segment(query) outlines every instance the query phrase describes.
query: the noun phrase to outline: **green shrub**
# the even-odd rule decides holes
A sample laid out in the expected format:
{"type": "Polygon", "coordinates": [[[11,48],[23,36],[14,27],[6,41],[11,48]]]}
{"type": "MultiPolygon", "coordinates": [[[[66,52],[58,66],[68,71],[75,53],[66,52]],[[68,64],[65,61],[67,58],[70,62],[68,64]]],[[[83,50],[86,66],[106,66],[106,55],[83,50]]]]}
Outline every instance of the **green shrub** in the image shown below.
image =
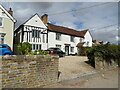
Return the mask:
{"type": "Polygon", "coordinates": [[[111,63],[111,61],[112,59],[118,63],[119,65],[120,59],[119,60],[120,52],[120,45],[110,44],[104,44],[106,45],[101,45],[95,46],[89,49],[87,55],[90,62],[95,62],[94,59],[95,57],[99,57],[104,58],[102,59],[109,63],[111,63]],[[118,49],[119,47],[119,51],[118,49]]]}
{"type": "Polygon", "coordinates": [[[87,47],[79,46],[78,49],[78,55],[81,56],[87,56],[87,54],[88,50],[92,47],[87,47]]]}
{"type": "Polygon", "coordinates": [[[33,52],[29,52],[29,55],[48,55],[50,53],[48,51],[42,50],[36,50],[33,52]]]}
{"type": "Polygon", "coordinates": [[[29,53],[29,51],[30,53],[32,49],[32,45],[30,43],[26,42],[18,44],[17,49],[18,47],[18,51],[20,55],[25,55],[29,53]]]}

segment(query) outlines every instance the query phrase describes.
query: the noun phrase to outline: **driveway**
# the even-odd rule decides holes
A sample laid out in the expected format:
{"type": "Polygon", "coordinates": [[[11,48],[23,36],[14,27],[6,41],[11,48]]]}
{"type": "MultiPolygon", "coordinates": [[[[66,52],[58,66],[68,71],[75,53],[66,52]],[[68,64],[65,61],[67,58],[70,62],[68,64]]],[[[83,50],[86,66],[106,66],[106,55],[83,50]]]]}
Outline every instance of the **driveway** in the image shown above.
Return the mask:
{"type": "Polygon", "coordinates": [[[88,57],[82,56],[66,56],[64,57],[59,59],[59,70],[61,73],[59,79],[59,81],[67,80],[76,78],[82,76],[90,74],[92,74],[96,73],[96,70],[92,67],[86,63],[84,62],[89,60],[86,58],[88,57]]]}

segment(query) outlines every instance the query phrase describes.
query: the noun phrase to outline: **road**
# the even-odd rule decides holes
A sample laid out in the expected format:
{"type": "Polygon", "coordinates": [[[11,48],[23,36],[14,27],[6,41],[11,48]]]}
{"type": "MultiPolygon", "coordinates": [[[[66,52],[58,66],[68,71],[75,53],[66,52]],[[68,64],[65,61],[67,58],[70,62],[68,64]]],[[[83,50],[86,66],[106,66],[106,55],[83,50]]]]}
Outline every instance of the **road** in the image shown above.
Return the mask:
{"type": "Polygon", "coordinates": [[[89,76],[85,76],[87,77],[73,79],[59,82],[57,84],[46,86],[48,87],[43,87],[46,88],[118,88],[118,69],[113,69],[111,70],[105,71],[98,74],[91,76],[93,77],[89,76]]]}

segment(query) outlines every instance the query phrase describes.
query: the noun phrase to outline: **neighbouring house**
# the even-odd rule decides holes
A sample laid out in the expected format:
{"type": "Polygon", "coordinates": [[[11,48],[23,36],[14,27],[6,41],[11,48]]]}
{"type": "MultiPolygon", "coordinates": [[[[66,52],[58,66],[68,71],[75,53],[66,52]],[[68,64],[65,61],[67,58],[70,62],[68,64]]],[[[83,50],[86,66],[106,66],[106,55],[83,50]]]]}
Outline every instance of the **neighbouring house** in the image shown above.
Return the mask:
{"type": "Polygon", "coordinates": [[[93,44],[91,45],[95,46],[98,45],[103,44],[103,41],[99,40],[93,40],[93,44]]]}
{"type": "Polygon", "coordinates": [[[9,45],[11,48],[12,50],[13,48],[13,43],[14,31],[14,27],[16,20],[14,19],[12,13],[13,15],[13,12],[11,8],[10,9],[8,12],[1,4],[0,6],[0,43],[9,45]]]}
{"type": "Polygon", "coordinates": [[[32,50],[38,50],[43,49],[43,50],[47,49],[47,43],[48,45],[47,40],[47,28],[46,26],[41,19],[41,17],[37,14],[36,14],[33,16],[17,28],[14,33],[14,53],[16,54],[18,53],[17,46],[19,43],[28,42],[31,44],[32,44],[32,50]]]}
{"type": "Polygon", "coordinates": [[[15,32],[15,43],[16,45],[22,42],[30,42],[28,43],[32,44],[32,50],[38,50],[40,49],[45,50],[51,47],[57,47],[64,51],[67,55],[72,54],[76,54],[77,52],[77,46],[82,45],[79,43],[83,43],[83,45],[81,46],[88,47],[92,47],[92,37],[89,31],[90,30],[84,30],[80,31],[72,29],[65,27],[52,24],[48,22],[48,16],[49,15],[45,14],[42,16],[41,17],[37,14],[36,14],[33,16],[28,20],[17,28],[15,32]]]}

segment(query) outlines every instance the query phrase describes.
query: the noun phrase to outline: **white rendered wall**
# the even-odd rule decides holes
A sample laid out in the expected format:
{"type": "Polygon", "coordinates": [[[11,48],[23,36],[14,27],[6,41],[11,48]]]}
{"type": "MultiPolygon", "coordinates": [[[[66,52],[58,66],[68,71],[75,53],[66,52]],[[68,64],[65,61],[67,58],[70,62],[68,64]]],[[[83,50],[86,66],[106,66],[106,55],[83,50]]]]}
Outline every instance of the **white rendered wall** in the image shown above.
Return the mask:
{"type": "Polygon", "coordinates": [[[61,40],[59,41],[60,40],[56,40],[56,33],[54,32],[49,32],[48,35],[48,48],[52,47],[56,47],[56,44],[61,45],[61,51],[62,49],[65,53],[65,44],[70,44],[69,50],[69,54],[73,54],[77,53],[77,49],[76,45],[80,42],[80,37],[75,37],[74,40],[76,42],[71,42],[70,39],[70,35],[61,34],[61,40]],[[71,47],[74,47],[74,52],[71,52],[70,48],[71,50],[71,47]]]}
{"type": "Polygon", "coordinates": [[[27,25],[32,26],[44,28],[47,29],[47,28],[38,15],[37,14],[34,16],[23,25],[27,25]]]}
{"type": "Polygon", "coordinates": [[[92,47],[92,37],[89,31],[88,30],[84,37],[84,42],[85,42],[83,46],[86,47],[92,47]],[[87,46],[87,42],[89,42],[89,44],[87,46]]]}

